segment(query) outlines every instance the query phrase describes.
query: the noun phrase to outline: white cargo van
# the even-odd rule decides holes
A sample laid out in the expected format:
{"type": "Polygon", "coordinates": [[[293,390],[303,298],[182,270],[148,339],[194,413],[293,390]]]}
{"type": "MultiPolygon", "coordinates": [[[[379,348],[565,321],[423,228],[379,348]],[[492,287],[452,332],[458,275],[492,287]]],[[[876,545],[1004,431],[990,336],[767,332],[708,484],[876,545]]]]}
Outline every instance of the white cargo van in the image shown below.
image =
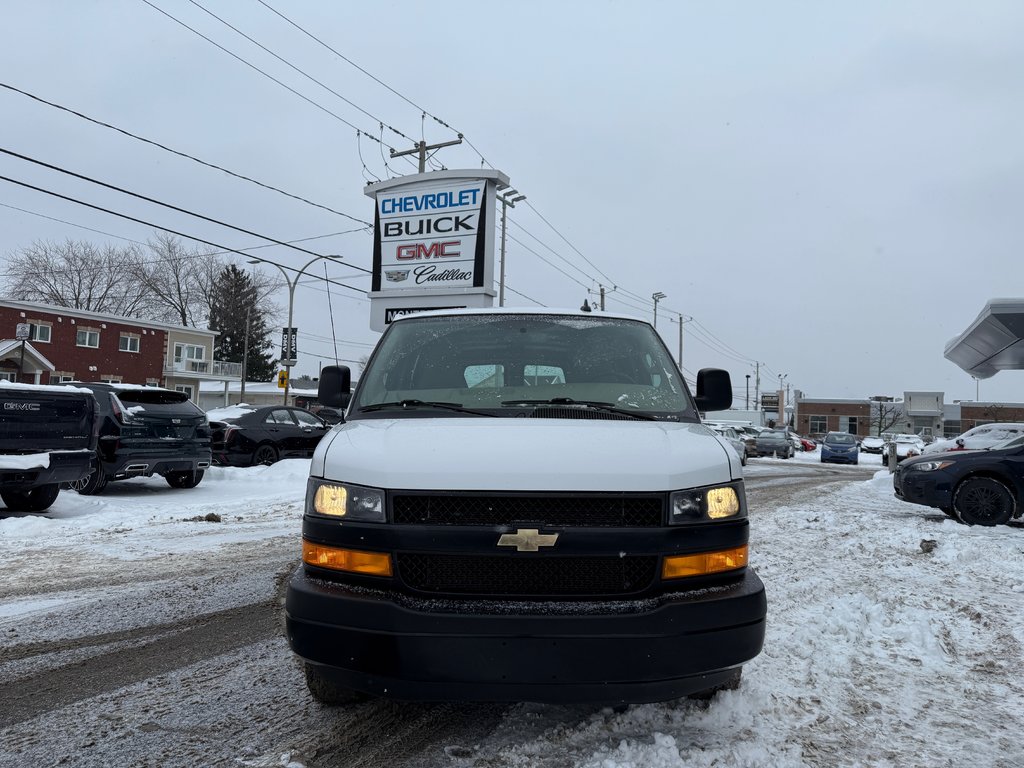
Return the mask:
{"type": "MultiPolygon", "coordinates": [[[[724,370],[701,370],[692,396],[667,348],[649,323],[626,316],[553,310],[489,309],[437,311],[410,315],[394,321],[379,341],[353,394],[344,421],[320,442],[312,463],[303,522],[302,562],[289,583],[286,608],[289,644],[304,661],[310,691],[324,703],[340,703],[369,694],[400,699],[624,703],[664,700],[737,684],[741,666],[760,652],[764,636],[766,605],[763,585],[748,564],[748,520],[740,460],[730,446],[700,422],[700,411],[726,409],[731,401],[731,382],[724,370]]],[[[351,373],[343,366],[323,369],[318,400],[329,407],[349,395],[351,373]]]]}

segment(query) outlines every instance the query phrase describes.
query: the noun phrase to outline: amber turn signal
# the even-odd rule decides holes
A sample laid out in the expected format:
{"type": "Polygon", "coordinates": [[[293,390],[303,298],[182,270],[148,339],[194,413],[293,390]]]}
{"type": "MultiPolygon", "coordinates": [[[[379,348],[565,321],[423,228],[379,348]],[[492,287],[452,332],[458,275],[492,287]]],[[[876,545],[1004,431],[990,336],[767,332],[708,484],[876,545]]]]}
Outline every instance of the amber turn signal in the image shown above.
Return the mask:
{"type": "Polygon", "coordinates": [[[719,551],[680,556],[672,556],[664,558],[662,570],[662,579],[671,579],[712,574],[746,567],[748,560],[748,545],[738,547],[719,551]]]}
{"type": "Polygon", "coordinates": [[[392,571],[390,554],[384,553],[359,551],[325,546],[303,540],[303,561],[307,564],[323,568],[348,572],[381,576],[392,576],[392,571]]]}

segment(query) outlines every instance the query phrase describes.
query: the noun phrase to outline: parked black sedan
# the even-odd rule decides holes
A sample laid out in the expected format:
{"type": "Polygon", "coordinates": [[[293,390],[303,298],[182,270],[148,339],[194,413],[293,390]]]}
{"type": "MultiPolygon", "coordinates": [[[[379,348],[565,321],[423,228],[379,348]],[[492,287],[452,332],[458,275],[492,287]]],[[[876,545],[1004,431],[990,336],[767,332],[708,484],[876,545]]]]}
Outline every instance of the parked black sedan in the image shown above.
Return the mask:
{"type": "Polygon", "coordinates": [[[213,459],[218,465],[245,466],[273,463],[282,458],[295,457],[311,457],[319,442],[329,429],[329,425],[317,416],[301,408],[281,406],[266,406],[253,409],[240,416],[211,422],[213,459]]]}
{"type": "Polygon", "coordinates": [[[1024,497],[1024,437],[1016,437],[984,450],[935,453],[905,459],[898,464],[893,479],[896,496],[905,501],[935,507],[966,524],[991,526],[1003,524],[1021,516],[1024,497]]]}

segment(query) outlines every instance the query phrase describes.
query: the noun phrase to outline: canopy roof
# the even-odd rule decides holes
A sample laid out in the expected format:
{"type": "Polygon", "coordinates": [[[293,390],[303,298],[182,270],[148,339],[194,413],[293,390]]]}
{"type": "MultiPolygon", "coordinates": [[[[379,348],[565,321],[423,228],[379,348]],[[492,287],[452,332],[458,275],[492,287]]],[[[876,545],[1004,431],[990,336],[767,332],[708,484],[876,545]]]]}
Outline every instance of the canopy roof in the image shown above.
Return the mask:
{"type": "Polygon", "coordinates": [[[981,379],[990,377],[1000,370],[1013,370],[1024,369],[1024,299],[992,299],[985,306],[973,323],[961,334],[947,343],[943,355],[974,377],[981,379]]]}

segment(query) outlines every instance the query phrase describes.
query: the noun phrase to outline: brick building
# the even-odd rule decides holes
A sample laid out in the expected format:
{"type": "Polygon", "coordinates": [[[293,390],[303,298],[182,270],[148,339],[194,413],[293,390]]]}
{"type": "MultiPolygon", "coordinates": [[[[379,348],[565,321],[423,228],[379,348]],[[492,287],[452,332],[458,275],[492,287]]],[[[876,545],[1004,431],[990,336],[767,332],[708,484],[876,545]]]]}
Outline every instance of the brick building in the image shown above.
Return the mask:
{"type": "Polygon", "coordinates": [[[31,302],[0,300],[0,379],[45,384],[75,380],[156,385],[187,393],[194,400],[198,400],[199,382],[220,382],[227,389],[229,384],[240,380],[240,364],[213,361],[213,348],[216,332],[81,310],[50,306],[31,302]],[[30,335],[24,346],[14,338],[18,324],[30,324],[30,335]]]}
{"type": "Polygon", "coordinates": [[[871,404],[865,399],[818,399],[800,397],[796,403],[795,429],[798,434],[819,437],[831,431],[847,432],[861,436],[869,435],[871,416],[871,404]]]}

